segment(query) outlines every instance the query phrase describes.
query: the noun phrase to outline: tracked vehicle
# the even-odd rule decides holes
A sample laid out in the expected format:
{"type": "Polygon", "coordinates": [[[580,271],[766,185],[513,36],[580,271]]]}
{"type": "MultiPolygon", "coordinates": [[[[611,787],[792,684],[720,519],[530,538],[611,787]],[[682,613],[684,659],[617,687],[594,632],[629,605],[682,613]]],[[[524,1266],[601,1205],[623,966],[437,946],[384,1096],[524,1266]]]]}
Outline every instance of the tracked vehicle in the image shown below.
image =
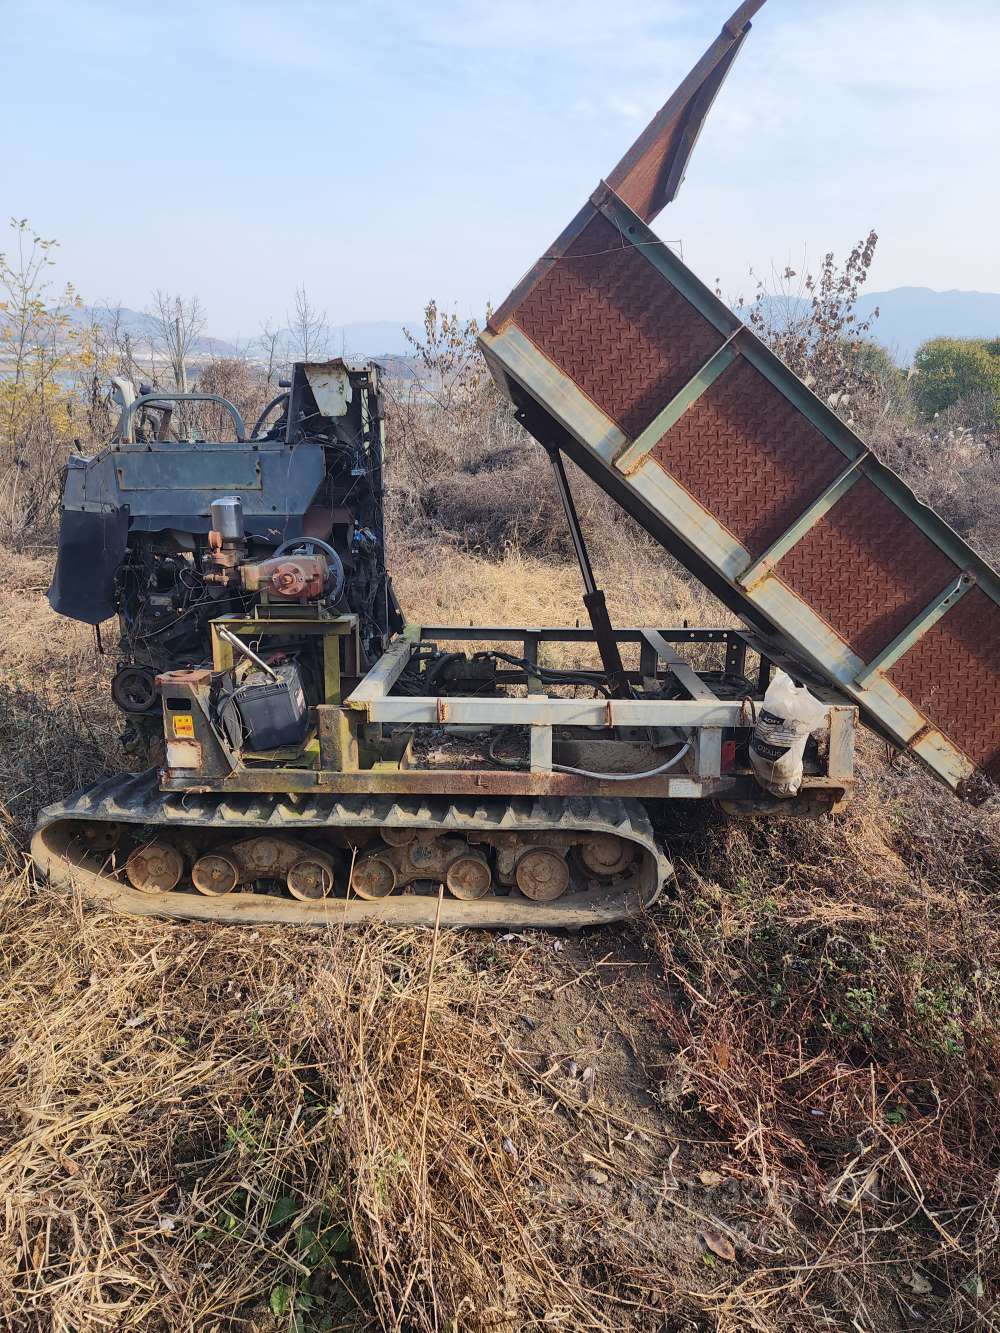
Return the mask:
{"type": "Polygon", "coordinates": [[[95,625],[118,614],[120,663],[113,689],[135,749],[163,750],[153,768],[109,780],[41,813],[32,854],[50,878],[127,911],[209,920],[329,923],[379,919],[456,925],[573,926],[625,918],[655,901],[671,871],[651,824],[663,802],[712,799],[737,816],[776,810],[814,816],[838,810],[851,795],[857,718],[964,795],[1000,775],[1000,578],[951,531],[690,272],[648,225],[677,192],[701,125],[762,0],[738,8],[700,62],[573,221],[490,320],[481,345],[495,379],[552,468],[579,562],[588,627],[409,625],[391,593],[383,520],[383,423],[377,367],[303,363],[250,435],[231,403],[232,440],[172,439],[185,396],[123,391],[117,437],[96,458],[71,460],[65,487],[59,561],[50,597],[56,610],[95,625]],[[728,607],[738,628],[613,627],[596,581],[563,466],[568,456],[728,607]],[[775,664],[826,704],[826,725],[808,747],[798,794],[776,799],[755,781],[747,746],[775,664]],[[557,644],[577,649],[573,668],[555,664],[557,644]]]}

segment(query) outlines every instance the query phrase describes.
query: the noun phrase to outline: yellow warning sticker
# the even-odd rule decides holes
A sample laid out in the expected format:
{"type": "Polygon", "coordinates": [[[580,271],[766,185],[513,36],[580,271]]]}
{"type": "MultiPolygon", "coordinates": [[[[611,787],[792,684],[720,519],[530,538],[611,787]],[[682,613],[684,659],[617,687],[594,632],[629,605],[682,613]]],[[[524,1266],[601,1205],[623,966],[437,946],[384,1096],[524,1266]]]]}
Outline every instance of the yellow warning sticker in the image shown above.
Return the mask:
{"type": "Polygon", "coordinates": [[[194,723],[192,714],[178,714],[173,716],[173,733],[175,737],[194,737],[194,723]]]}

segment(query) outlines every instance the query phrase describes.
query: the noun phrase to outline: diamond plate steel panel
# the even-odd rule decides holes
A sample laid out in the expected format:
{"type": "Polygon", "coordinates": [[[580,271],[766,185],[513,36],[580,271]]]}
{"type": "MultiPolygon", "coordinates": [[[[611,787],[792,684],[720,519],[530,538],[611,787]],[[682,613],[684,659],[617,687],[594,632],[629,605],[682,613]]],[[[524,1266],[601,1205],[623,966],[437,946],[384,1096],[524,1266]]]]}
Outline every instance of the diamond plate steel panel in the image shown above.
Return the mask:
{"type": "Polygon", "coordinates": [[[1000,608],[979,589],[972,590],[931,629],[887,673],[892,682],[907,695],[921,712],[965,751],[968,757],[987,771],[996,780],[1000,780],[1000,608]]]}
{"type": "Polygon", "coordinates": [[[960,570],[867,477],[858,482],[776,566],[776,573],[844,638],[863,661],[870,661],[913,621],[960,570]]]}
{"type": "Polygon", "coordinates": [[[980,581],[975,604],[1000,605],[998,576],[892,473],[663,246],[635,212],[604,186],[505,304],[504,319],[492,321],[483,341],[518,407],[532,401],[529,427],[545,442],[555,441],[598,481],[608,472],[607,490],[679,559],[688,561],[726,605],[755,624],[768,619],[792,652],[822,669],[832,683],[858,702],[867,723],[911,746],[926,765],[955,788],[967,777],[966,760],[998,768],[996,635],[992,629],[978,640],[966,597],[923,636],[934,646],[950,625],[967,626],[941,662],[966,698],[978,692],[984,702],[966,713],[939,709],[931,666],[923,680],[912,663],[923,660],[916,647],[866,686],[830,643],[823,622],[865,663],[871,663],[967,570],[980,581]],[[738,580],[740,546],[756,561],[801,518],[850,462],[855,462],[858,480],[775,564],[779,582],[765,578],[745,588],[738,580]],[[708,363],[721,346],[739,334],[735,362],[713,379],[708,363]],[[617,425],[628,444],[613,443],[620,466],[607,454],[609,435],[581,394],[617,425]],[[648,427],[661,414],[672,424],[657,441],[648,427]],[[942,735],[913,733],[923,715],[942,735]],[[627,452],[644,433],[633,468],[627,452]],[[800,616],[795,598],[814,614],[800,616]]]}
{"type": "Polygon", "coordinates": [[[527,337],[633,439],[721,345],[725,338],[670,284],[663,281],[633,244],[626,244],[620,231],[596,212],[561,260],[550,268],[517,308],[514,321],[527,337]]]}
{"type": "Polygon", "coordinates": [[[763,553],[843,470],[845,458],[751,363],[738,358],[685,413],[653,450],[652,457],[722,522],[754,556],[763,553]]]}

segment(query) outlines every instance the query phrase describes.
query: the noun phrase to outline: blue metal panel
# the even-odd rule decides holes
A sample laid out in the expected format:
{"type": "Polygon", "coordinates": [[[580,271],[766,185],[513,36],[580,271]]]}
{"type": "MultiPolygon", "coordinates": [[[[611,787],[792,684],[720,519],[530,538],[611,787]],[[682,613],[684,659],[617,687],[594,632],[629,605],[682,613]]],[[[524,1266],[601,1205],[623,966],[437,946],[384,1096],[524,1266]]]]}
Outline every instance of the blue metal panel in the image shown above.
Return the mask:
{"type": "Polygon", "coordinates": [[[301,521],[325,476],[324,451],[321,444],[305,443],[289,446],[279,442],[249,444],[193,444],[159,442],[148,444],[113,447],[90,459],[72,458],[69,463],[63,497],[64,509],[83,512],[128,510],[133,530],[156,531],[174,527],[193,532],[207,532],[210,527],[209,506],[212,498],[224,493],[241,496],[247,531],[271,538],[294,537],[301,533],[301,521]]]}

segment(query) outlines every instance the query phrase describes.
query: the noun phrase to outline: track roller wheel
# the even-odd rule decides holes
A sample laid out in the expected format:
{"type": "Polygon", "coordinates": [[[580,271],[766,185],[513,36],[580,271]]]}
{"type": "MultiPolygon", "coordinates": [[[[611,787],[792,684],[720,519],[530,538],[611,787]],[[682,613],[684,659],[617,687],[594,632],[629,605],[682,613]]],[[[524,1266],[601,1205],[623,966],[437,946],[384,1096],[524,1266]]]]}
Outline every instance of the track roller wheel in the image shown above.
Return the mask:
{"type": "Polygon", "coordinates": [[[296,898],[302,900],[318,900],[328,895],[334,887],[334,868],[332,860],[321,852],[311,852],[295,863],[288,871],[286,881],[289,892],[296,898]]]}
{"type": "Polygon", "coordinates": [[[367,900],[383,898],[392,893],[396,883],[395,869],[387,859],[376,854],[367,856],[356,862],[351,876],[350,887],[357,896],[367,900]]]}
{"type": "Polygon", "coordinates": [[[460,900],[474,900],[488,895],[492,885],[492,872],[489,864],[484,857],[471,853],[461,855],[450,864],[446,876],[446,885],[451,895],[460,900]]]}
{"type": "Polygon", "coordinates": [[[192,868],[191,877],[195,888],[201,893],[207,896],[216,896],[229,893],[235,888],[239,880],[239,873],[235,864],[227,857],[218,853],[209,853],[199,857],[192,868]]]}
{"type": "Polygon", "coordinates": [[[556,852],[541,847],[526,851],[519,859],[515,869],[515,881],[522,894],[532,900],[548,902],[559,898],[570,885],[570,870],[563,856],[556,852]]]}
{"type": "Polygon", "coordinates": [[[581,864],[588,873],[600,878],[610,878],[621,873],[631,865],[633,858],[633,847],[625,840],[610,834],[597,834],[580,844],[577,851],[581,864]]]}
{"type": "Polygon", "coordinates": [[[178,849],[166,842],[152,841],[135,848],[126,861],[126,875],[133,888],[146,893],[160,893],[172,891],[179,882],[184,870],[184,860],[178,849]]]}

